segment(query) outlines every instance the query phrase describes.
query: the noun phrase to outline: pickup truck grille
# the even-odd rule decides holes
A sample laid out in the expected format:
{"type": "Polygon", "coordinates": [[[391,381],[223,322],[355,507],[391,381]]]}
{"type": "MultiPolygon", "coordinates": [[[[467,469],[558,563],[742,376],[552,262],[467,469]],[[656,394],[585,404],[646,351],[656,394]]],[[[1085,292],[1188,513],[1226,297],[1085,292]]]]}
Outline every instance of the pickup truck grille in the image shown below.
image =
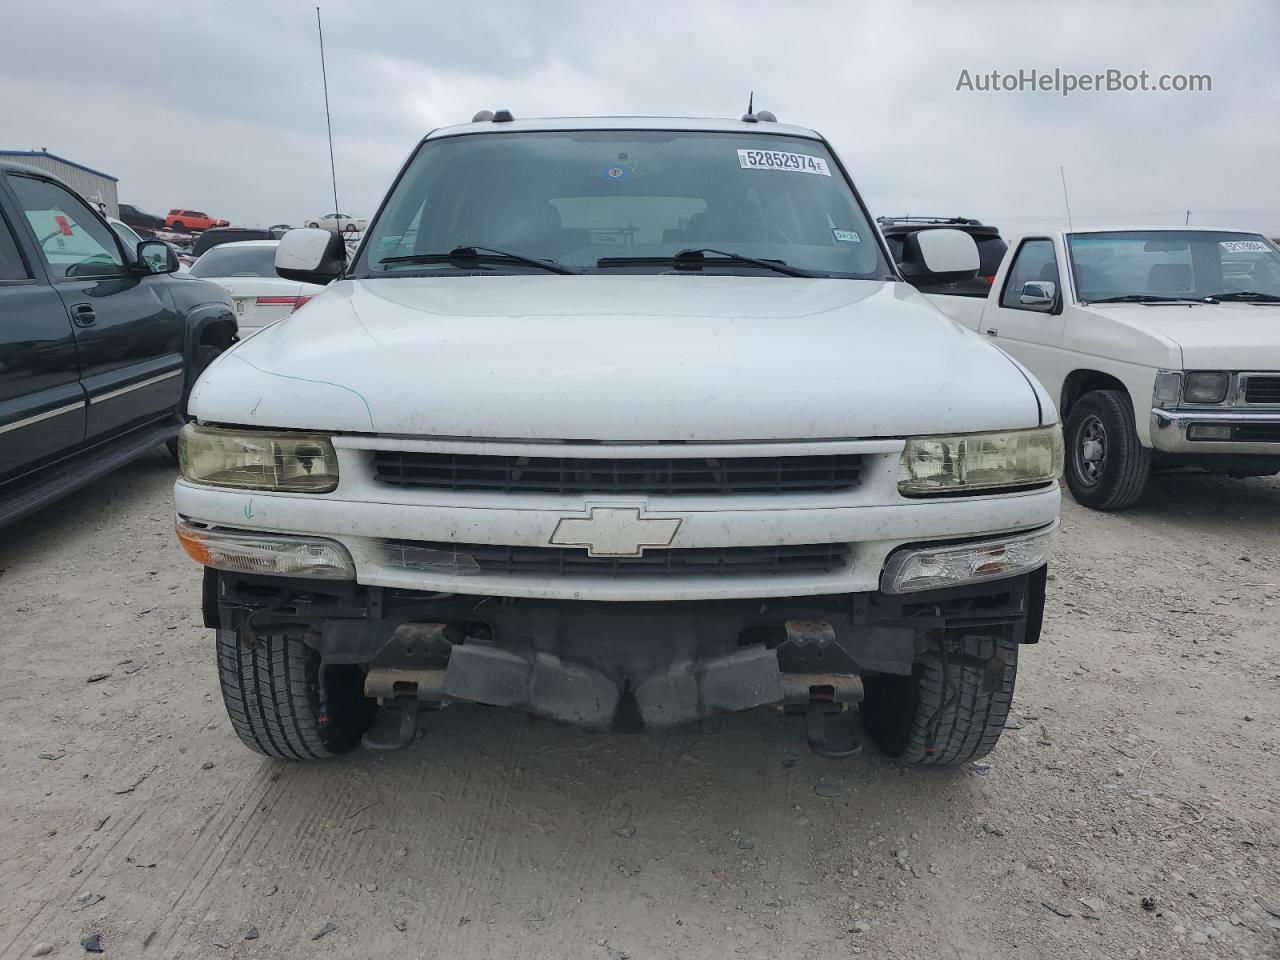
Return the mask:
{"type": "Polygon", "coordinates": [[[390,566],[426,572],[478,573],[488,575],[583,576],[621,577],[632,576],[718,577],[829,573],[848,566],[849,544],[839,543],[714,548],[648,549],[640,557],[591,557],[582,548],[504,546],[389,540],[383,543],[383,560],[390,566]]]}
{"type": "Polygon", "coordinates": [[[1280,405],[1280,376],[1251,376],[1246,380],[1245,393],[1245,402],[1252,404],[1273,404],[1280,405]]]}
{"type": "Polygon", "coordinates": [[[376,481],[387,485],[455,491],[479,491],[508,493],[726,495],[828,492],[852,489],[859,485],[862,464],[860,454],[752,457],[623,459],[619,458],[523,457],[377,450],[372,453],[376,481]]]}

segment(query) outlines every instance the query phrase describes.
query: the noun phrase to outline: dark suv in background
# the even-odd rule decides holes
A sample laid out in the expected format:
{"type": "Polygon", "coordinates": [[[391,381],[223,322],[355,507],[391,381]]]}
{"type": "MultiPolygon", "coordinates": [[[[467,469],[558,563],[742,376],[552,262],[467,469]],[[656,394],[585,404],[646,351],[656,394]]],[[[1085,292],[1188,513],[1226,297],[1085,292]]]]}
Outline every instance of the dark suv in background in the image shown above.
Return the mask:
{"type": "Polygon", "coordinates": [[[978,246],[980,265],[977,276],[970,280],[942,284],[918,282],[914,284],[922,293],[945,294],[986,298],[1008,247],[996,227],[984,224],[980,221],[966,218],[882,217],[877,222],[895,260],[901,264],[904,242],[907,236],[918,231],[942,228],[960,230],[970,235],[978,246]]]}
{"type": "Polygon", "coordinates": [[[22,164],[0,161],[0,526],[33,511],[177,436],[190,387],[206,364],[234,342],[238,331],[229,295],[216,284],[174,275],[179,265],[172,249],[161,241],[144,241],[131,250],[100,214],[56,177],[22,164]]]}

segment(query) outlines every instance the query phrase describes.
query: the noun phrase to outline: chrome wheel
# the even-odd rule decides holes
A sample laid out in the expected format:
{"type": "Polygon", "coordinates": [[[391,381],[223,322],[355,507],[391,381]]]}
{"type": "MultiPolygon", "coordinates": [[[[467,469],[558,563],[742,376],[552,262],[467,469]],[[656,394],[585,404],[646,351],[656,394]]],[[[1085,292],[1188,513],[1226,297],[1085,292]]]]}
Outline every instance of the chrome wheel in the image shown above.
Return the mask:
{"type": "Polygon", "coordinates": [[[1106,466],[1108,445],[1105,427],[1098,416],[1090,414],[1083,420],[1078,432],[1073,454],[1077,475],[1084,484],[1091,486],[1097,484],[1101,478],[1106,466]]]}

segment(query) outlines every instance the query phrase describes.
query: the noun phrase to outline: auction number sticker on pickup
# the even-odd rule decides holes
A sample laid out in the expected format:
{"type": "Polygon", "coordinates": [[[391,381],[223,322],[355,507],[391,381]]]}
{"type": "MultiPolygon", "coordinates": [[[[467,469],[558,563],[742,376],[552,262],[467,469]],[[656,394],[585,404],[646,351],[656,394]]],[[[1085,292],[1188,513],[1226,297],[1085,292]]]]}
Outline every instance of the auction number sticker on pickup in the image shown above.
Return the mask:
{"type": "Polygon", "coordinates": [[[824,159],[807,155],[787,152],[747,149],[737,150],[740,167],[744,169],[760,169],[799,172],[827,176],[831,176],[827,163],[824,159]]]}
{"type": "Polygon", "coordinates": [[[1263,252],[1268,252],[1269,249],[1265,242],[1258,240],[1244,240],[1240,241],[1221,241],[1220,246],[1226,251],[1232,253],[1263,252]]]}

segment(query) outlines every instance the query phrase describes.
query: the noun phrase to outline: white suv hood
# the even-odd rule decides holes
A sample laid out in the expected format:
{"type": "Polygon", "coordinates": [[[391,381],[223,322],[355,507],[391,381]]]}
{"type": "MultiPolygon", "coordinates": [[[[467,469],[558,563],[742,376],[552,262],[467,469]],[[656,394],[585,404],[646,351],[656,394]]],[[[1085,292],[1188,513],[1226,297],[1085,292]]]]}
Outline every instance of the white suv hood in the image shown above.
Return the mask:
{"type": "Polygon", "coordinates": [[[711,441],[872,437],[1030,427],[1041,422],[1036,395],[1023,373],[996,348],[944,317],[906,284],[783,277],[518,275],[489,277],[394,278],[337,282],[298,312],[238,345],[209,367],[192,392],[188,411],[202,422],[416,436],[627,441],[711,441]]]}

